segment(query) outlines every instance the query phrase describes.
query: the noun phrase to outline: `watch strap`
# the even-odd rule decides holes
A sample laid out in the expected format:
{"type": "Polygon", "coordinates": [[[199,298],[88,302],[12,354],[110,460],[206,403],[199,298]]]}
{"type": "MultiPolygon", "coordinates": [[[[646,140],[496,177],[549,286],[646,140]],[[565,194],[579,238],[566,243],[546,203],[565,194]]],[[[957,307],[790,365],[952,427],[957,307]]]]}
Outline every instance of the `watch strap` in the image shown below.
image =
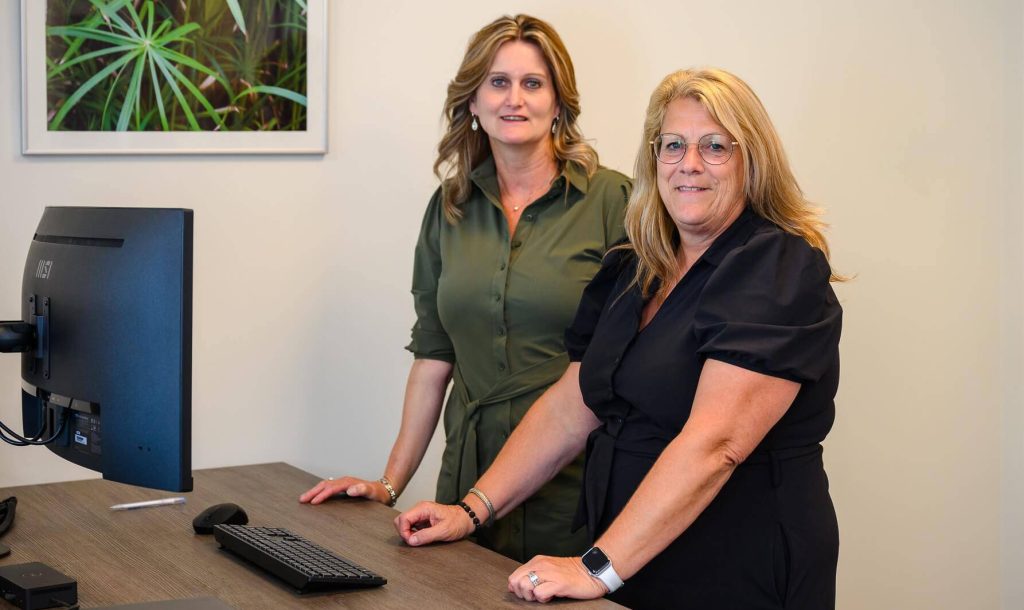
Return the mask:
{"type": "Polygon", "coordinates": [[[597,547],[592,547],[585,552],[581,558],[585,569],[595,578],[599,580],[603,583],[610,593],[614,592],[624,584],[624,582],[615,570],[610,559],[605,555],[603,551],[597,547]],[[599,561],[604,558],[604,564],[599,567],[592,568],[588,566],[587,559],[592,554],[597,555],[599,561]]]}
{"type": "Polygon", "coordinates": [[[615,570],[612,564],[609,562],[602,571],[595,575],[595,578],[599,579],[605,586],[610,594],[620,588],[624,583],[615,570]]]}

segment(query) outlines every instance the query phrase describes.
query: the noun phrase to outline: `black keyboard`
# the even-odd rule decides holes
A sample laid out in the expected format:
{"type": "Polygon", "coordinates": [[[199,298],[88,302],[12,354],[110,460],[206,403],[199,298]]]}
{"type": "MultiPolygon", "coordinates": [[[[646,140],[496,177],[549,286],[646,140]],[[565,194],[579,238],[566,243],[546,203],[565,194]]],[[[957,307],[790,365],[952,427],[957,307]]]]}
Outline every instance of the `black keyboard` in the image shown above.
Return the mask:
{"type": "Polygon", "coordinates": [[[284,581],[302,593],[354,587],[380,586],[386,584],[386,579],[377,574],[341,557],[322,547],[285,529],[236,525],[218,525],[214,527],[214,537],[222,547],[251,562],[284,581]]]}

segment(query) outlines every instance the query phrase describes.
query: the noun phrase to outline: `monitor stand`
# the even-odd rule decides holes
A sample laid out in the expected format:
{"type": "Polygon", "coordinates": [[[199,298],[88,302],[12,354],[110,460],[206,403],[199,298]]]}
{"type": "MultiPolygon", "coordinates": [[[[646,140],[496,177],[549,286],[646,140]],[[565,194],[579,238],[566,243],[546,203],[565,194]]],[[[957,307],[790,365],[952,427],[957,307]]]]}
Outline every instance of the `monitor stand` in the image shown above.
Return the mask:
{"type": "Polygon", "coordinates": [[[31,324],[19,321],[12,321],[6,322],[0,321],[0,352],[27,352],[34,348],[35,341],[35,327],[31,324]]]}

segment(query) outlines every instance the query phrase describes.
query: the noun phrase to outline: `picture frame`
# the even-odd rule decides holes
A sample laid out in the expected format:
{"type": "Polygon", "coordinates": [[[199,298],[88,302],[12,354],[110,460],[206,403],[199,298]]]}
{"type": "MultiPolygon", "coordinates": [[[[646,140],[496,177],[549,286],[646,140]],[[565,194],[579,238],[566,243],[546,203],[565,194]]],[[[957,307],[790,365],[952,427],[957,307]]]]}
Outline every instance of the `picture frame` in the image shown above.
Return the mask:
{"type": "MultiPolygon", "coordinates": [[[[103,122],[97,118],[99,104],[81,104],[82,112],[93,112],[86,121],[76,117],[79,123],[91,126],[67,131],[63,124],[53,129],[54,116],[62,113],[58,108],[48,107],[48,71],[57,63],[47,59],[47,37],[53,30],[47,26],[47,6],[51,0],[21,0],[22,153],[28,155],[273,154],[325,154],[327,150],[327,0],[294,0],[303,10],[306,26],[305,97],[280,88],[258,85],[237,91],[250,83],[229,83],[222,77],[219,82],[234,85],[234,90],[222,91],[244,101],[262,95],[276,102],[304,102],[300,128],[275,128],[277,121],[249,122],[240,127],[222,128],[232,120],[239,122],[231,113],[239,114],[234,104],[213,109],[194,83],[170,83],[186,72],[200,74],[187,63],[175,69],[169,61],[147,63],[141,59],[136,67],[126,52],[123,67],[143,69],[138,79],[124,78],[135,86],[137,99],[143,97],[143,78],[150,78],[158,85],[150,87],[149,100],[155,102],[162,83],[165,98],[146,115],[127,111],[115,127],[105,111],[103,122]],[[181,101],[181,112],[174,113],[167,107],[181,101]],[[191,111],[184,107],[190,100],[196,108],[191,111]],[[220,121],[214,128],[209,127],[212,120],[220,121]],[[90,127],[102,123],[106,129],[90,127]],[[129,124],[140,129],[125,129],[129,124]],[[195,101],[202,97],[202,107],[195,101]],[[183,115],[191,122],[185,125],[183,115]]],[[[157,10],[151,6],[149,15],[135,11],[121,23],[133,27],[153,27],[157,10]]],[[[241,3],[224,0],[206,0],[212,2],[226,2],[234,13],[241,3]]],[[[114,61],[100,57],[94,65],[111,67],[114,61]]],[[[237,28],[244,28],[244,14],[235,14],[237,28]]],[[[103,84],[112,83],[119,73],[107,73],[103,84]]],[[[108,19],[106,26],[111,36],[119,35],[108,19]]],[[[164,33],[173,36],[176,29],[165,25],[164,33]]],[[[76,96],[70,95],[60,101],[65,105],[76,96]]],[[[183,44],[167,52],[171,53],[188,46],[183,44]]],[[[215,78],[210,68],[209,81],[215,78]]],[[[122,108],[131,103],[122,100],[122,108]]],[[[93,66],[82,61],[79,66],[93,66]]]]}

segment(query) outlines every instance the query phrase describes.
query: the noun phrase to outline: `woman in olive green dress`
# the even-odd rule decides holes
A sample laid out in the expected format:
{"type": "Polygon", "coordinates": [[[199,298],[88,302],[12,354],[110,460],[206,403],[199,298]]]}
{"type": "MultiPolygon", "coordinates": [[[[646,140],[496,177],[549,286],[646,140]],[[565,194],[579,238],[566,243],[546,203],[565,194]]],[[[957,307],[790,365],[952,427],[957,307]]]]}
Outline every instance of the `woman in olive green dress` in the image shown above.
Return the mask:
{"type": "MultiPolygon", "coordinates": [[[[462,500],[485,516],[483,500],[468,491],[494,459],[529,407],[569,366],[562,339],[584,290],[610,246],[624,238],[623,215],[631,184],[624,175],[599,167],[596,151],[584,142],[577,123],[580,107],[572,63],[557,33],[546,22],[524,15],[498,18],[472,37],[456,78],[450,82],[444,112],[447,124],[434,169],[442,183],[428,204],[416,250],[412,290],[417,316],[409,349],[415,357],[407,382],[401,427],[382,478],[375,482],[347,476],[323,481],[299,498],[315,505],[340,492],[392,504],[417,469],[436,426],[449,381],[454,383],[444,414],[446,439],[436,501],[449,504],[462,500]]],[[[582,464],[579,458],[515,511],[477,533],[477,542],[521,562],[537,554],[557,555],[578,554],[586,548],[585,531],[570,532],[579,497],[582,464]]]]}

